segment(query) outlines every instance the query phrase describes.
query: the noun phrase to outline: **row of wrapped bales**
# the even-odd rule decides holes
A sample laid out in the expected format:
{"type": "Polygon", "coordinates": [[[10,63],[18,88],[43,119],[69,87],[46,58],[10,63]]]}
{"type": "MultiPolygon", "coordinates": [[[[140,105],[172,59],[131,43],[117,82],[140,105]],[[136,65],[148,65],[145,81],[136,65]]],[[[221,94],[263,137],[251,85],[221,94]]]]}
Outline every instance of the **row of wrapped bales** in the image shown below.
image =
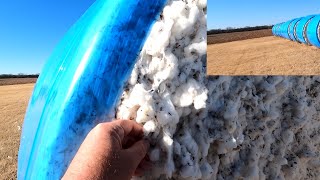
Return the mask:
{"type": "Polygon", "coordinates": [[[320,15],[310,15],[308,16],[294,19],[274,25],[272,29],[272,31],[273,35],[287,39],[293,41],[304,44],[316,46],[316,47],[320,48],[320,15]]]}

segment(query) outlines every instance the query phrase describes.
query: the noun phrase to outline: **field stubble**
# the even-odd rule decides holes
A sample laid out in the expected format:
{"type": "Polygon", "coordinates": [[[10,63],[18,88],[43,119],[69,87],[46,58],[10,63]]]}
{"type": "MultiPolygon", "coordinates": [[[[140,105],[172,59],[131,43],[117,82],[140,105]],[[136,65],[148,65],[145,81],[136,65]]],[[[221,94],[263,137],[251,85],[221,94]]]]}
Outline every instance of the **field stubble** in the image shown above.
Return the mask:
{"type": "Polygon", "coordinates": [[[37,78],[7,78],[5,79],[0,79],[0,86],[11,85],[22,84],[26,84],[35,83],[37,80],[37,78]]]}
{"type": "Polygon", "coordinates": [[[207,69],[208,75],[286,75],[320,75],[320,50],[312,46],[308,46],[277,37],[263,37],[261,38],[252,39],[218,44],[208,45],[208,71],[207,69]]]}
{"type": "Polygon", "coordinates": [[[17,164],[18,150],[19,146],[23,120],[28,102],[33,90],[34,84],[19,84],[21,85],[16,85],[0,86],[0,149],[0,179],[16,179],[17,164]]]}
{"type": "Polygon", "coordinates": [[[272,36],[272,32],[271,29],[266,29],[262,30],[246,31],[242,32],[224,33],[218,34],[208,35],[208,44],[216,44],[242,40],[258,38],[270,36],[272,36]]]}

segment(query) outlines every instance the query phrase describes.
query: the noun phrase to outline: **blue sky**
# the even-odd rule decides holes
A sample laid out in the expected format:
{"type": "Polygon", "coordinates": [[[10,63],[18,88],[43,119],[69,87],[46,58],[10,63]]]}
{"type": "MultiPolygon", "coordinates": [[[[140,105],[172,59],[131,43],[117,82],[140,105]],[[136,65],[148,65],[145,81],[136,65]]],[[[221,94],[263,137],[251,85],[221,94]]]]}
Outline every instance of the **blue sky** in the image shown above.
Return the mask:
{"type": "MultiPolygon", "coordinates": [[[[42,67],[56,45],[66,32],[95,0],[88,0],[83,1],[75,0],[10,0],[2,1],[0,3],[0,74],[7,73],[17,74],[18,73],[40,73],[42,67]]],[[[272,24],[284,21],[293,18],[311,14],[320,13],[320,3],[315,0],[208,0],[208,29],[216,28],[239,27],[272,24]]]]}
{"type": "Polygon", "coordinates": [[[271,25],[291,19],[312,14],[320,14],[320,2],[316,0],[208,0],[208,29],[211,29],[233,27],[258,26],[256,25],[271,25]]]}
{"type": "Polygon", "coordinates": [[[65,33],[72,25],[85,11],[95,0],[86,0],[84,1],[74,0],[4,0],[0,2],[0,74],[13,73],[11,74],[24,73],[40,73],[43,66],[46,60],[50,55],[54,48],[65,33]]]}

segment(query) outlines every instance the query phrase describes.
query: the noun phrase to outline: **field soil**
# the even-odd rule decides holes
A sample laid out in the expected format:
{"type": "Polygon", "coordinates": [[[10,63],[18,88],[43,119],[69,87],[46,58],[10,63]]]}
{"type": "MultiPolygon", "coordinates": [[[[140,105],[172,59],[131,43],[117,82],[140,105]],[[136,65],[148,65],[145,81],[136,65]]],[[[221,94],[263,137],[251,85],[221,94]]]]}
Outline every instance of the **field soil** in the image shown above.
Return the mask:
{"type": "Polygon", "coordinates": [[[272,36],[272,30],[270,29],[266,29],[264,30],[260,30],[248,31],[240,32],[226,33],[218,34],[208,35],[208,44],[216,44],[243,40],[257,38],[263,37],[272,36]]]}
{"type": "Polygon", "coordinates": [[[208,59],[207,63],[208,68],[207,71],[208,75],[320,75],[320,49],[314,47],[301,44],[277,37],[267,37],[245,40],[212,45],[208,45],[208,59]]]}
{"type": "Polygon", "coordinates": [[[28,102],[33,90],[34,84],[22,84],[18,85],[14,85],[0,86],[0,179],[5,179],[7,180],[12,179],[16,179],[17,163],[18,152],[23,121],[28,102]]]}
{"type": "Polygon", "coordinates": [[[23,84],[27,84],[34,83],[37,81],[37,78],[6,78],[4,79],[0,79],[0,86],[9,85],[23,84]]]}

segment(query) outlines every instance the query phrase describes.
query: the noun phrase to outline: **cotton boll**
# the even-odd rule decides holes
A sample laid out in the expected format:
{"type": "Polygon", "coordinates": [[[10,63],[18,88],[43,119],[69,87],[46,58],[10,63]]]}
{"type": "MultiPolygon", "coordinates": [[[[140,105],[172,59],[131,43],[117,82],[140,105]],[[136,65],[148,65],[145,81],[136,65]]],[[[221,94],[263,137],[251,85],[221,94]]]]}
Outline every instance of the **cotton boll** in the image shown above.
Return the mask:
{"type": "Polygon", "coordinates": [[[189,15],[188,20],[189,18],[189,23],[191,24],[195,24],[199,17],[200,12],[197,6],[195,5],[193,5],[190,9],[189,15]]]}
{"type": "Polygon", "coordinates": [[[143,128],[145,133],[146,134],[150,134],[151,132],[155,132],[157,128],[156,123],[152,120],[148,121],[144,124],[143,128]]]}
{"type": "Polygon", "coordinates": [[[139,109],[138,108],[136,120],[138,123],[142,123],[146,122],[152,118],[153,120],[154,114],[154,110],[152,106],[153,105],[147,104],[142,105],[139,109]]]}
{"type": "MultiPolygon", "coordinates": [[[[204,27],[200,27],[199,30],[198,30],[196,35],[193,41],[191,42],[194,43],[201,43],[205,41],[207,41],[207,31],[205,25],[204,27]]],[[[208,48],[206,47],[201,47],[206,49],[208,48]]],[[[202,18],[205,20],[206,20],[206,18],[202,18]]],[[[202,52],[202,50],[199,51],[202,52]]],[[[202,43],[201,45],[203,45],[202,43]]]]}
{"type": "Polygon", "coordinates": [[[131,104],[140,105],[140,106],[144,104],[146,100],[147,101],[151,99],[151,97],[148,93],[144,88],[142,84],[138,84],[136,85],[135,85],[131,93],[130,94],[130,100],[131,104]]]}
{"type": "Polygon", "coordinates": [[[225,112],[223,117],[225,118],[223,119],[229,120],[231,121],[237,117],[238,111],[238,103],[233,101],[229,101],[228,103],[226,112],[225,112]]]}
{"type": "Polygon", "coordinates": [[[178,123],[179,119],[179,115],[178,114],[175,110],[175,108],[170,99],[169,94],[160,104],[159,102],[158,108],[156,114],[159,125],[160,124],[163,126],[167,125],[169,123],[175,124],[178,123]]]}
{"type": "Polygon", "coordinates": [[[159,160],[160,158],[160,150],[156,148],[156,149],[151,150],[150,154],[149,152],[149,157],[151,161],[155,162],[159,160]]]}
{"type": "Polygon", "coordinates": [[[164,52],[164,47],[166,47],[169,43],[169,41],[171,33],[171,29],[174,23],[171,19],[169,19],[165,22],[156,22],[152,31],[151,34],[151,36],[146,43],[146,53],[150,55],[158,55],[162,52],[164,52]],[[152,36],[153,34],[157,34],[154,36],[152,36]]]}
{"type": "Polygon", "coordinates": [[[204,179],[210,179],[211,175],[213,174],[213,170],[209,163],[205,162],[202,164],[201,164],[200,168],[203,180],[204,179]]]}
{"type": "Polygon", "coordinates": [[[165,68],[165,60],[164,62],[163,58],[155,57],[153,57],[151,62],[150,63],[148,67],[148,69],[147,73],[150,74],[154,74],[160,71],[165,68]]]}
{"type": "MultiPolygon", "coordinates": [[[[187,84],[178,87],[177,91],[174,96],[173,99],[174,104],[177,106],[182,107],[186,107],[191,105],[194,101],[195,96],[196,96],[201,92],[199,84],[193,79],[190,79],[187,84]]],[[[206,98],[206,95],[204,94],[198,99],[197,100],[197,109],[198,109],[204,106],[203,99],[205,102],[206,98]]]]}
{"type": "Polygon", "coordinates": [[[194,171],[192,166],[186,165],[187,166],[183,166],[181,169],[181,174],[180,174],[182,178],[188,178],[193,176],[194,175],[194,171]]]}
{"type": "Polygon", "coordinates": [[[194,54],[195,53],[196,53],[200,56],[205,55],[207,50],[207,45],[206,43],[202,41],[203,42],[197,43],[192,44],[184,49],[186,56],[190,56],[194,54]]]}
{"type": "Polygon", "coordinates": [[[137,81],[138,75],[138,73],[136,69],[135,68],[132,72],[129,82],[130,85],[135,85],[137,81]]]}
{"type": "Polygon", "coordinates": [[[135,120],[137,115],[137,110],[138,110],[140,106],[138,105],[134,105],[136,106],[127,107],[129,106],[123,106],[119,108],[118,109],[118,114],[117,112],[118,119],[129,120],[135,120]]]}
{"type": "Polygon", "coordinates": [[[163,69],[155,74],[154,78],[159,82],[159,84],[165,81],[166,80],[170,80],[174,78],[178,72],[177,66],[178,67],[177,63],[177,59],[172,53],[168,53],[164,55],[164,59],[162,59],[164,65],[163,69]]]}
{"type": "Polygon", "coordinates": [[[184,108],[178,107],[176,107],[176,111],[177,111],[179,117],[183,117],[184,108]]]}
{"type": "Polygon", "coordinates": [[[191,109],[187,107],[185,107],[184,109],[183,107],[183,112],[182,116],[185,116],[183,117],[190,115],[191,113],[191,109]]]}
{"type": "Polygon", "coordinates": [[[283,132],[282,131],[281,137],[282,135],[282,141],[286,143],[286,144],[290,144],[294,139],[294,133],[292,132],[293,131],[287,130],[283,132]]]}
{"type": "Polygon", "coordinates": [[[226,141],[222,142],[220,142],[217,150],[218,154],[224,154],[228,152],[232,149],[237,147],[236,139],[232,138],[227,139],[226,141]]]}
{"type": "Polygon", "coordinates": [[[198,155],[198,146],[197,144],[191,135],[189,131],[190,130],[185,129],[183,133],[183,136],[180,136],[179,139],[179,143],[185,147],[188,152],[190,152],[193,157],[192,159],[196,158],[198,155]]]}
{"type": "Polygon", "coordinates": [[[193,102],[193,96],[187,91],[186,90],[187,87],[185,86],[183,86],[178,88],[173,100],[174,104],[179,107],[186,107],[190,106],[193,102]]]}
{"type": "Polygon", "coordinates": [[[207,91],[205,91],[203,92],[197,96],[195,97],[194,101],[194,105],[195,109],[200,110],[198,109],[202,109],[206,107],[206,101],[208,97],[207,96],[207,91]]]}
{"type": "Polygon", "coordinates": [[[192,156],[190,152],[188,151],[184,145],[181,145],[181,152],[182,156],[180,161],[181,165],[186,166],[188,165],[189,166],[193,165],[192,157],[190,156],[192,156]]]}
{"type": "Polygon", "coordinates": [[[197,6],[202,9],[207,7],[207,0],[198,0],[197,2],[197,6]]]}
{"type": "Polygon", "coordinates": [[[172,177],[172,173],[173,173],[175,168],[172,156],[173,156],[173,146],[172,148],[173,144],[173,141],[171,137],[166,134],[164,134],[163,140],[163,144],[164,146],[167,150],[167,160],[164,167],[164,170],[168,178],[172,177]]]}
{"type": "Polygon", "coordinates": [[[170,71],[168,73],[168,77],[165,77],[165,79],[170,79],[168,80],[172,79],[177,76],[178,72],[178,63],[177,63],[178,61],[175,55],[167,51],[165,52],[166,64],[167,62],[166,70],[170,71]]]}
{"type": "Polygon", "coordinates": [[[258,166],[252,166],[248,167],[248,176],[246,178],[254,180],[259,180],[259,170],[258,166]]]}
{"type": "Polygon", "coordinates": [[[170,6],[170,4],[164,8],[163,13],[164,17],[169,17],[173,19],[178,19],[180,15],[184,16],[186,15],[185,8],[186,4],[184,2],[180,1],[172,1],[170,6]]]}
{"type": "Polygon", "coordinates": [[[186,78],[187,77],[191,74],[192,67],[192,63],[191,62],[187,62],[181,69],[182,69],[184,74],[186,74],[186,78]]]}
{"type": "Polygon", "coordinates": [[[277,94],[281,95],[289,88],[289,84],[288,81],[285,80],[280,83],[276,85],[276,90],[277,94]]]}
{"type": "Polygon", "coordinates": [[[210,141],[206,135],[202,134],[198,135],[200,134],[196,134],[196,135],[195,139],[198,145],[199,149],[199,153],[201,153],[202,157],[206,157],[208,154],[209,149],[212,142],[210,142],[210,141]]]}
{"type": "Polygon", "coordinates": [[[176,141],[174,141],[173,146],[173,150],[174,154],[179,155],[181,155],[181,145],[176,141]]]}

